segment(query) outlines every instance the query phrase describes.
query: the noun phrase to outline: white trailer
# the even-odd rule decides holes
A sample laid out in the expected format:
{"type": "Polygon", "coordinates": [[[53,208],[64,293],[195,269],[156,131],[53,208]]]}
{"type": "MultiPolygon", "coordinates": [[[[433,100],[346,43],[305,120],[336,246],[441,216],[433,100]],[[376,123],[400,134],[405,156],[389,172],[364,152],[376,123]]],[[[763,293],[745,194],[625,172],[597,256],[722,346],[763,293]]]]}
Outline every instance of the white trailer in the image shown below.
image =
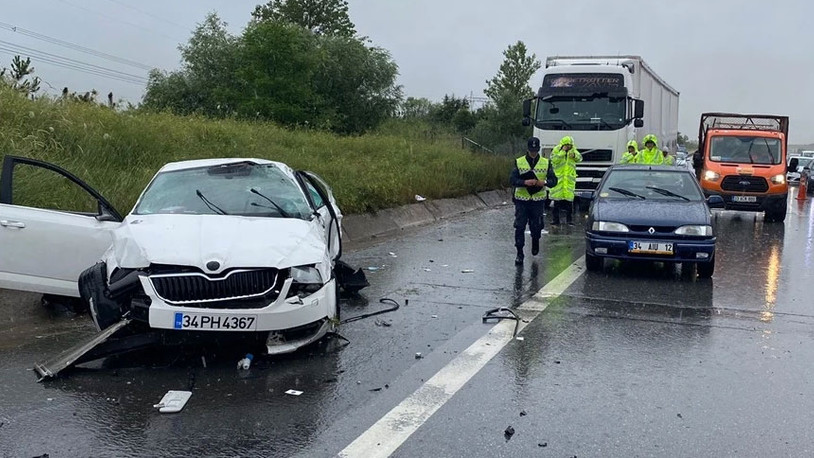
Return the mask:
{"type": "Polygon", "coordinates": [[[524,102],[524,125],[534,125],[534,136],[540,138],[543,154],[547,155],[564,135],[572,136],[578,149],[583,155],[583,161],[577,168],[576,196],[589,199],[609,166],[620,161],[629,140],[636,140],[640,145],[646,134],[657,134],[663,151],[675,154],[677,147],[679,93],[665,82],[638,56],[586,56],[560,57],[547,57],[542,83],[535,98],[524,102]]]}

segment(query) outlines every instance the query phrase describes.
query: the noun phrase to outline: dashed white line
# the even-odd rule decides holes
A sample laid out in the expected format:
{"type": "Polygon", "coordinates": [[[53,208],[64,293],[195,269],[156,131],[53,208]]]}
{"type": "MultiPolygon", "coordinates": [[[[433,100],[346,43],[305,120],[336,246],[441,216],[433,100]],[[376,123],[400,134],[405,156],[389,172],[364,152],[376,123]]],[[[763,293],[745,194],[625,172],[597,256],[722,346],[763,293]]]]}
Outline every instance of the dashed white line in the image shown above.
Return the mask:
{"type": "MultiPolygon", "coordinates": [[[[360,457],[369,458],[390,456],[423,424],[448,401],[496,355],[512,340],[516,321],[504,320],[497,324],[485,335],[475,342],[434,375],[413,393],[392,409],[338,454],[342,457],[360,457]]],[[[580,258],[547,284],[530,299],[520,306],[515,311],[523,320],[518,325],[518,333],[544,311],[550,301],[563,293],[584,271],[584,258],[580,258]]]]}

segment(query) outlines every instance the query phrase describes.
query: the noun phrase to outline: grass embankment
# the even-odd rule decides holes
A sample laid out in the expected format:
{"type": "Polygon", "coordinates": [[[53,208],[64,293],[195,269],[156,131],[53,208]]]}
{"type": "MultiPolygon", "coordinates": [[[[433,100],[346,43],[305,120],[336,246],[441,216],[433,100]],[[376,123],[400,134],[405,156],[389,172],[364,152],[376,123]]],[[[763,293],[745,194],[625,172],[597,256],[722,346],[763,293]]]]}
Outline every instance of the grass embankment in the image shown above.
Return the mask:
{"type": "MultiPolygon", "coordinates": [[[[329,133],[301,130],[286,130],[270,123],[221,120],[137,112],[118,113],[106,108],[80,103],[60,103],[47,100],[30,100],[0,86],[0,157],[10,154],[44,160],[69,170],[95,188],[124,213],[130,210],[144,187],[159,168],[167,162],[191,159],[223,157],[258,157],[284,162],[295,168],[314,171],[330,182],[344,213],[362,213],[413,202],[415,193],[430,198],[453,197],[506,186],[511,158],[475,154],[462,150],[456,137],[440,135],[430,138],[419,129],[395,123],[396,129],[383,128],[377,133],[356,137],[340,137],[329,133]]],[[[84,201],[82,194],[43,177],[42,173],[33,173],[15,183],[15,204],[65,207],[66,198],[71,201],[68,210],[87,209],[91,202],[84,201]]]]}

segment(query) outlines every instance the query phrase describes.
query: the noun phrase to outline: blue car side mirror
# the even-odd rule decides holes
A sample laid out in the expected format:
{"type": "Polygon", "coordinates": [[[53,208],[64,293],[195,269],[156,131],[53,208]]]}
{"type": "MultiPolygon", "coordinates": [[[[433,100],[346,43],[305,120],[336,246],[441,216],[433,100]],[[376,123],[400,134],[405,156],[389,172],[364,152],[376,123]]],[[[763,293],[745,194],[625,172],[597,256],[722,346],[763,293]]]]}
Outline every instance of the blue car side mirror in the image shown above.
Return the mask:
{"type": "Polygon", "coordinates": [[[718,195],[713,195],[707,198],[707,204],[710,209],[715,208],[720,209],[725,208],[725,202],[722,196],[718,195]]]}

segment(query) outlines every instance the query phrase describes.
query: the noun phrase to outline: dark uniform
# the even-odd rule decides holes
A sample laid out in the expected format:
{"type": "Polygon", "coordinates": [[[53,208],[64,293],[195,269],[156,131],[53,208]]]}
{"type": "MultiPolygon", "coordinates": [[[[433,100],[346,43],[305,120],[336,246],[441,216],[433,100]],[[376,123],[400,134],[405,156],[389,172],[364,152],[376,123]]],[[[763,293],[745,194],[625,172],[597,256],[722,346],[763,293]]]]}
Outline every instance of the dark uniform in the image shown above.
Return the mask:
{"type": "Polygon", "coordinates": [[[539,254],[539,242],[543,225],[543,219],[547,189],[557,185],[557,178],[548,160],[539,155],[540,143],[538,138],[532,137],[528,142],[529,153],[516,159],[514,168],[511,174],[510,181],[514,189],[513,201],[515,205],[515,244],[517,251],[516,264],[522,264],[524,257],[525,229],[528,224],[531,233],[532,247],[532,255],[539,254]],[[525,182],[529,180],[544,180],[546,186],[527,186],[525,182]]]}

